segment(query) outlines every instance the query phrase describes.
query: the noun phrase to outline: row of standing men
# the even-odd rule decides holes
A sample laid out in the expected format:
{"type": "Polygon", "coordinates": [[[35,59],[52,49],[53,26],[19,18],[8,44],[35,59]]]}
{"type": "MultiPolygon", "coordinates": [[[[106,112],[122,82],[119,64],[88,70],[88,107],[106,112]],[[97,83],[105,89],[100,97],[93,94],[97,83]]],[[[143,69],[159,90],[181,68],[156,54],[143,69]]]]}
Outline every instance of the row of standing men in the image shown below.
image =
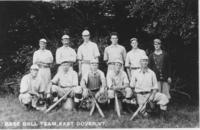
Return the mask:
{"type": "MultiPolygon", "coordinates": [[[[106,82],[109,89],[113,86],[118,86],[119,89],[125,88],[125,96],[128,101],[131,96],[132,88],[137,94],[137,98],[139,105],[143,102],[148,95],[153,89],[157,90],[161,93],[154,94],[153,99],[158,101],[162,109],[166,111],[166,105],[171,97],[170,98],[169,90],[170,88],[169,83],[171,83],[171,67],[169,57],[165,51],[161,49],[161,39],[155,39],[154,42],[155,51],[148,58],[144,50],[138,48],[138,42],[137,38],[132,38],[130,39],[132,50],[126,54],[126,50],[123,46],[118,44],[118,36],[116,32],[112,33],[110,39],[112,44],[104,49],[104,61],[107,62],[108,67],[106,76],[105,81],[103,80],[105,76],[104,76],[103,72],[98,69],[102,83],[106,82]],[[148,59],[149,64],[148,62],[144,68],[150,67],[145,72],[148,74],[144,75],[140,74],[140,72],[145,63],[140,62],[148,59]],[[124,65],[127,70],[127,75],[124,70],[124,65]],[[115,85],[113,85],[113,81],[115,81],[115,85]]],[[[76,80],[76,75],[71,64],[78,60],[79,66],[79,70],[78,75],[82,75],[82,79],[80,84],[81,88],[87,88],[88,81],[92,81],[93,86],[97,86],[93,84],[95,79],[90,76],[91,68],[94,72],[98,68],[94,69],[95,64],[98,64],[98,58],[100,55],[98,47],[96,43],[90,41],[90,34],[88,30],[84,30],[82,33],[82,37],[84,41],[82,45],[78,49],[77,55],[74,49],[69,46],[70,38],[68,35],[63,35],[62,40],[63,46],[57,49],[56,54],[56,63],[60,65],[57,73],[52,80],[51,79],[51,75],[50,66],[53,62],[53,57],[51,52],[46,49],[46,40],[42,38],[39,42],[40,49],[35,52],[33,56],[33,64],[37,64],[39,66],[38,77],[42,80],[39,92],[45,92],[48,96],[51,92],[55,96],[55,92],[60,93],[60,97],[64,94],[61,87],[68,88],[69,86],[78,86],[78,80],[76,80]],[[66,75],[60,74],[66,70],[70,74],[66,75]],[[93,80],[88,80],[88,74],[90,77],[93,80]],[[69,65],[71,67],[65,67],[69,65]],[[49,85],[50,81],[51,81],[51,85],[49,85]],[[62,79],[64,81],[62,84],[62,79]]],[[[27,90],[22,88],[27,88],[25,84],[23,85],[24,76],[21,83],[20,92],[20,101],[23,102],[24,97],[22,96],[27,90]]],[[[78,93],[82,90],[76,87],[75,91],[78,93]]],[[[87,93],[87,91],[83,91],[83,93],[87,93]]],[[[95,82],[96,85],[99,82],[95,82]]],[[[85,96],[88,94],[82,94],[85,96]]],[[[79,95],[75,95],[78,97],[79,95]]],[[[27,99],[26,95],[25,99],[27,99]]],[[[35,84],[34,82],[31,83],[35,84]]]]}

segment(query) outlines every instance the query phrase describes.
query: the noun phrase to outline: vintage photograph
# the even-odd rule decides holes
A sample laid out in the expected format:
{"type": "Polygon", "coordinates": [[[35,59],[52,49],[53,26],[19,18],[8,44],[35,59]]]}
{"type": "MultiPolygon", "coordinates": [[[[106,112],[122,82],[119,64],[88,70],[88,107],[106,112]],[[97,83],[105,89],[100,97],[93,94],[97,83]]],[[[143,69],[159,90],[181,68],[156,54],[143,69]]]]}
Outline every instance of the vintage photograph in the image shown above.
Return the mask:
{"type": "Polygon", "coordinates": [[[0,116],[0,129],[63,129],[74,128],[78,129],[87,128],[199,128],[199,45],[198,10],[199,0],[33,0],[31,1],[0,1],[0,116]]]}

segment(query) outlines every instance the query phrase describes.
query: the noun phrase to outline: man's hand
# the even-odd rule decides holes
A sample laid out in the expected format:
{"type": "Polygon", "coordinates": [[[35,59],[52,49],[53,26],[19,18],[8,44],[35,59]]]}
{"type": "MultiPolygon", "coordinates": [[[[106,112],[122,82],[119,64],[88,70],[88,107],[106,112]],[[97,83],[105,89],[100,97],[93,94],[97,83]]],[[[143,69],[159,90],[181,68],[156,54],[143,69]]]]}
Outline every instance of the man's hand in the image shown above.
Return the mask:
{"type": "Polygon", "coordinates": [[[155,97],[155,95],[157,91],[156,90],[152,90],[151,95],[149,99],[149,101],[153,101],[155,97]]]}
{"type": "Polygon", "coordinates": [[[172,82],[171,76],[170,78],[169,76],[167,80],[169,84],[172,82]]]}
{"type": "Polygon", "coordinates": [[[149,99],[149,101],[153,101],[154,99],[154,95],[152,94],[149,99]]]}
{"type": "Polygon", "coordinates": [[[83,98],[86,98],[88,96],[88,92],[89,93],[87,88],[84,88],[83,91],[82,96],[83,94],[83,98]]]}
{"type": "Polygon", "coordinates": [[[95,99],[97,99],[99,97],[100,93],[100,91],[98,91],[95,95],[95,99]]]}
{"type": "Polygon", "coordinates": [[[47,98],[50,98],[51,94],[49,92],[47,95],[47,98]]]}

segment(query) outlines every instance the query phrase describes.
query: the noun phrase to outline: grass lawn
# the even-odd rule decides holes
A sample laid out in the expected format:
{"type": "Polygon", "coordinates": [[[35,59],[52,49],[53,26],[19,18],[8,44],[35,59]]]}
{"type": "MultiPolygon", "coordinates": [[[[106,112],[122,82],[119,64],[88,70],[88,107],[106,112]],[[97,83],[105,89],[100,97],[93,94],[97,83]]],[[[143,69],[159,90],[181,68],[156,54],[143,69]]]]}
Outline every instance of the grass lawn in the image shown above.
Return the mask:
{"type": "Polygon", "coordinates": [[[121,118],[118,118],[116,112],[110,110],[104,111],[106,118],[101,118],[97,111],[90,117],[88,111],[77,111],[79,112],[71,111],[67,111],[60,109],[57,111],[53,110],[53,111],[47,114],[37,111],[27,111],[20,105],[17,97],[13,96],[6,96],[0,98],[0,105],[1,103],[0,112],[0,129],[5,128],[174,128],[181,127],[179,128],[187,127],[191,127],[195,128],[199,127],[199,106],[185,104],[183,105],[175,103],[170,103],[168,110],[169,110],[168,115],[168,121],[162,120],[159,118],[152,118],[146,119],[139,116],[134,119],[134,121],[128,121],[132,114],[123,113],[121,118]]]}

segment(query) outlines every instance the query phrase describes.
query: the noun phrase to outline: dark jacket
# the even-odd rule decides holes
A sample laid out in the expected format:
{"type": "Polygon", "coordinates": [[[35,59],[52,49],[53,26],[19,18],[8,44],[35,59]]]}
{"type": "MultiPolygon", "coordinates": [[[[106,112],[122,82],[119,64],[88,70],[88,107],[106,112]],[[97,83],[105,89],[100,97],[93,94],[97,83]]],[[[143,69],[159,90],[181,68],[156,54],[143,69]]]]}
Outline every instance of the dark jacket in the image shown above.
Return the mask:
{"type": "Polygon", "coordinates": [[[171,77],[171,72],[172,74],[171,69],[171,62],[168,54],[166,53],[168,52],[163,51],[162,56],[163,54],[163,62],[162,66],[163,64],[161,71],[158,70],[155,63],[154,57],[155,53],[154,52],[149,55],[149,65],[148,65],[150,69],[152,69],[156,74],[157,80],[160,81],[167,81],[167,78],[170,77],[171,77]]]}

